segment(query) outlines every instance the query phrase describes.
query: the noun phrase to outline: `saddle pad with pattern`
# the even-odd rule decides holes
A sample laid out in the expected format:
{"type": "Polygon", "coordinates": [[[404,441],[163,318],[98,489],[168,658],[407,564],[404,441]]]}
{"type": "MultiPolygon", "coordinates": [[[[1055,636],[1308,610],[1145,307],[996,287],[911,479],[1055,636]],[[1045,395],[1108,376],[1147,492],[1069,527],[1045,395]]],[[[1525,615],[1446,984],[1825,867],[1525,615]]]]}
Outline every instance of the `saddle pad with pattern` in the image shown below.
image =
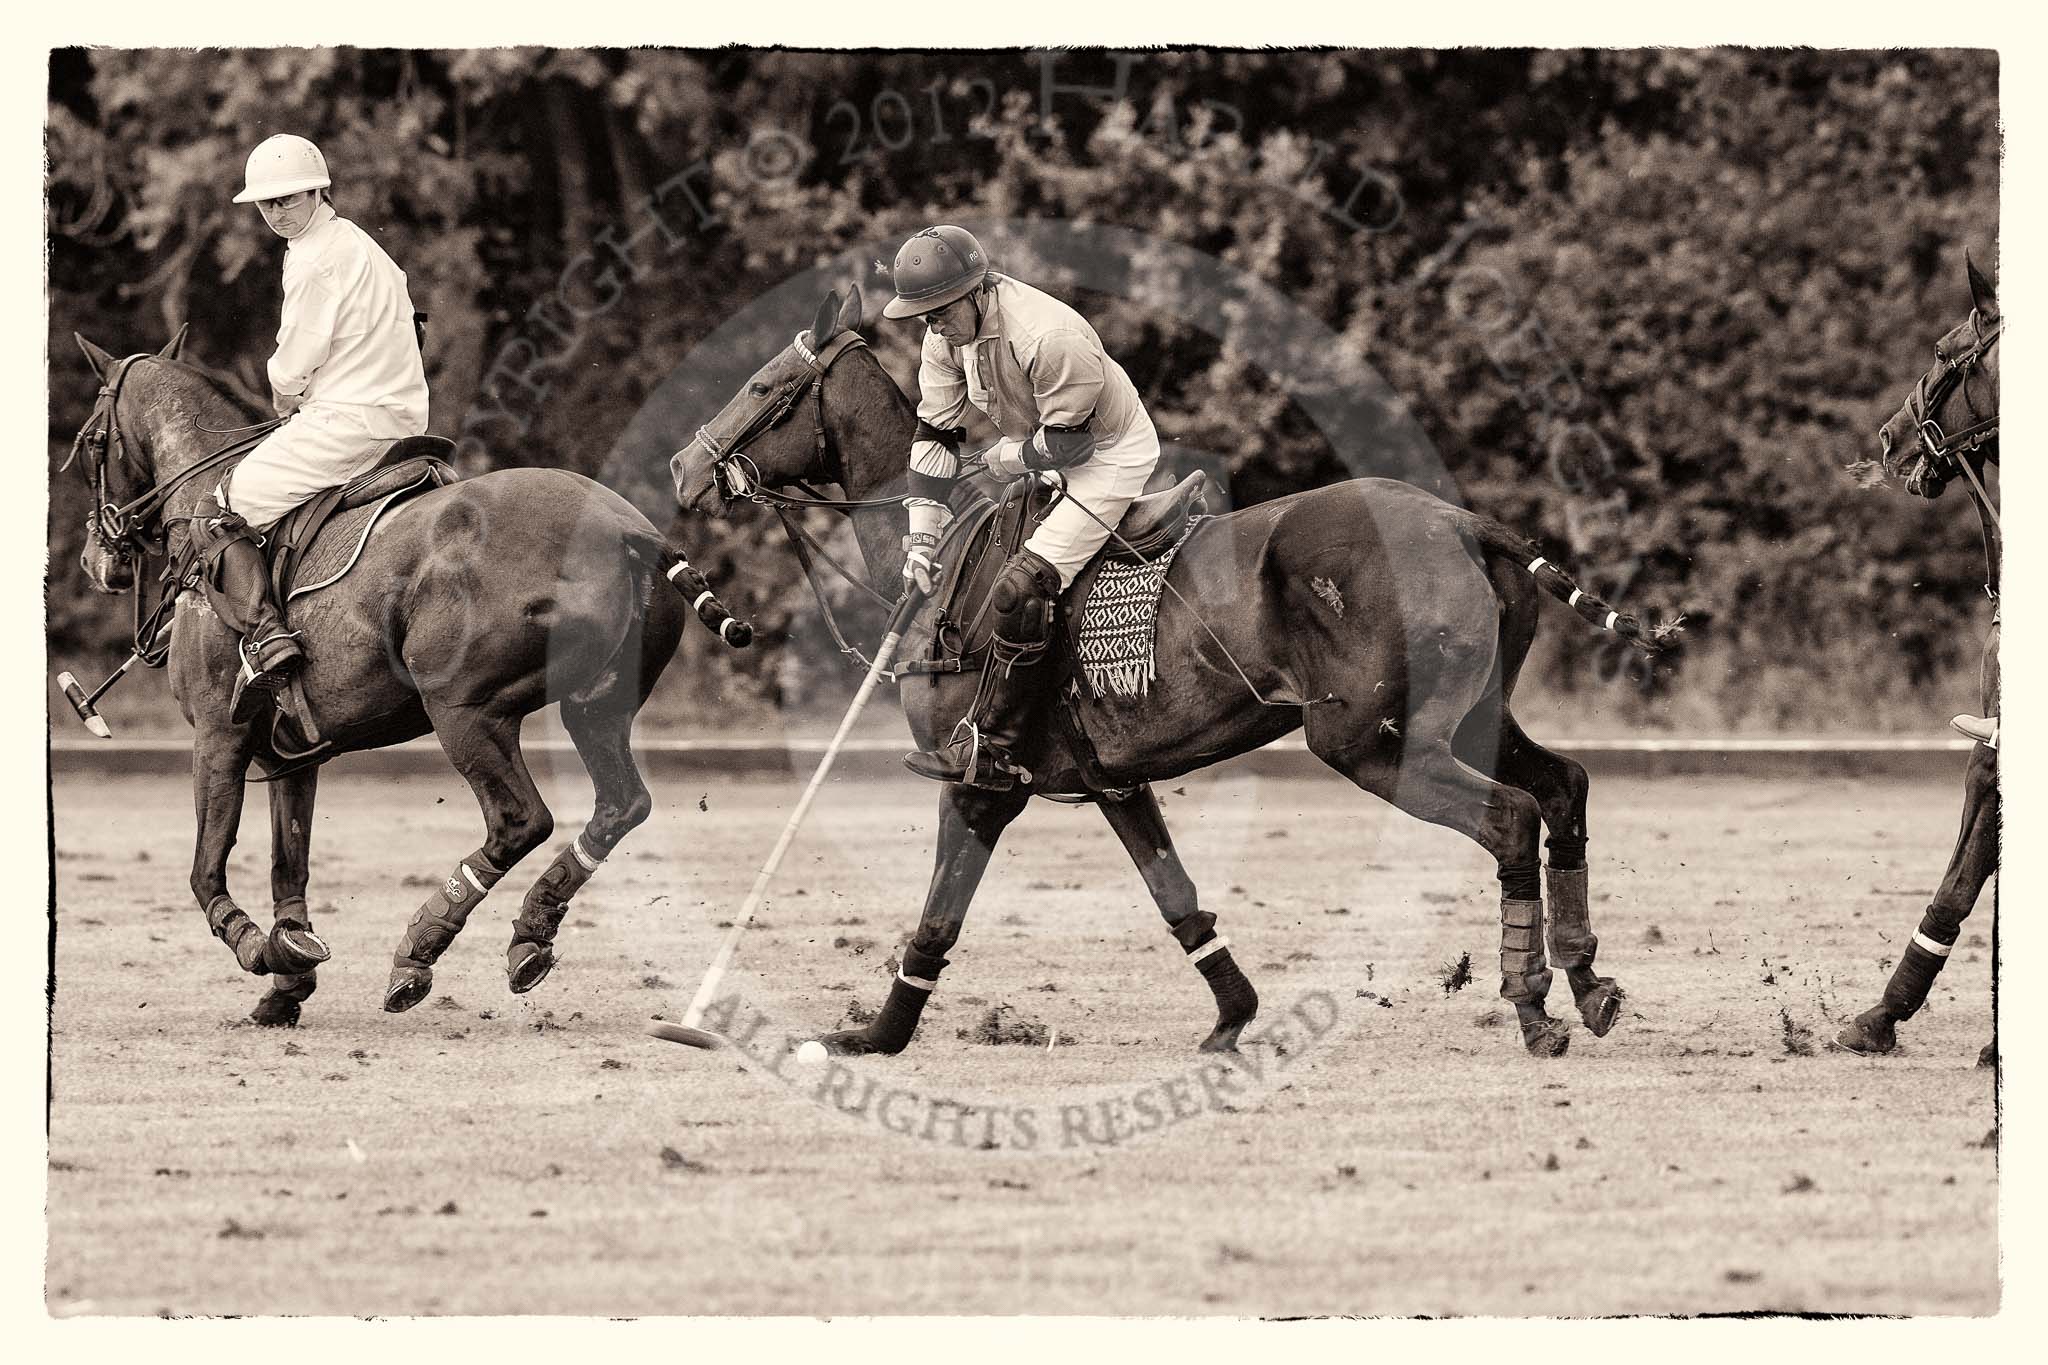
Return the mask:
{"type": "Polygon", "coordinates": [[[1176,554],[1202,518],[1191,518],[1179,538],[1155,559],[1148,562],[1103,561],[1082,603],[1074,653],[1081,677],[1095,696],[1143,697],[1156,675],[1154,644],[1158,606],[1162,586],[1176,554]]]}

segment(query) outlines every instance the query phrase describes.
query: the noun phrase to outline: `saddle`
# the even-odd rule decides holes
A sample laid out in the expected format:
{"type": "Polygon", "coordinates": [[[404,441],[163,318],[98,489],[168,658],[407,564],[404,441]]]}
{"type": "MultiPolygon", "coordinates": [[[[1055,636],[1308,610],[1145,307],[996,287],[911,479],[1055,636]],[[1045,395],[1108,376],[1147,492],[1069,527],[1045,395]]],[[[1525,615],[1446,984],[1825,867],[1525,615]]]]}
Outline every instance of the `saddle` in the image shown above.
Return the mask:
{"type": "MultiPolygon", "coordinates": [[[[447,459],[456,447],[448,438],[424,435],[393,440],[375,467],[344,485],[328,489],[282,518],[265,537],[265,549],[278,602],[287,605],[292,596],[322,588],[339,579],[354,563],[377,520],[390,505],[454,481],[459,477],[447,459]],[[338,571],[293,591],[323,532],[331,531],[330,539],[348,544],[338,571]],[[345,518],[344,514],[370,508],[369,515],[345,518]]],[[[322,552],[323,565],[335,556],[322,552]]]]}
{"type": "MultiPolygon", "coordinates": [[[[937,551],[942,573],[930,600],[937,615],[931,656],[897,664],[898,674],[961,672],[977,643],[966,638],[980,605],[957,602],[965,573],[978,561],[977,547],[985,536],[1012,552],[1028,537],[1028,528],[1048,508],[1038,495],[1048,487],[1034,479],[1019,479],[1006,486],[998,502],[964,479],[958,484],[948,502],[955,515],[937,551]],[[954,616],[955,610],[970,612],[969,620],[954,616]]],[[[1134,499],[1117,525],[1115,534],[1076,579],[1067,596],[1076,606],[1084,601],[1098,572],[1107,564],[1143,564],[1156,560],[1179,544],[1196,518],[1206,515],[1211,487],[1207,474],[1199,469],[1168,489],[1134,499]]]]}
{"type": "MultiPolygon", "coordinates": [[[[459,476],[446,458],[454,452],[455,443],[443,437],[417,436],[389,441],[376,466],[346,484],[326,490],[276,522],[261,540],[279,605],[288,611],[291,600],[332,585],[353,568],[378,523],[392,505],[457,480],[459,476]]],[[[295,673],[280,693],[270,724],[270,747],[282,765],[270,777],[314,758],[329,747],[304,690],[303,673],[295,673]]]]}

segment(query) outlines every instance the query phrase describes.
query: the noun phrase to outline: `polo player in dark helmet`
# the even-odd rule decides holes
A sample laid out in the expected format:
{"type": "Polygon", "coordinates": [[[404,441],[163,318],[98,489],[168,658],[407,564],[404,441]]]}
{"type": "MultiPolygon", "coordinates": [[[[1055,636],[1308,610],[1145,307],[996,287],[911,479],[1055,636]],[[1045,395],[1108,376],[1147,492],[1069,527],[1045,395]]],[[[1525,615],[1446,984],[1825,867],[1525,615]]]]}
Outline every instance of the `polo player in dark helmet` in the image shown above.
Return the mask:
{"type": "Polygon", "coordinates": [[[884,307],[884,317],[924,319],[916,435],[910,448],[909,538],[904,575],[929,592],[939,571],[932,556],[950,515],[945,496],[962,471],[960,422],[970,404],[985,414],[1004,438],[984,454],[988,470],[1006,477],[1060,473],[1066,494],[997,576],[989,597],[995,620],[993,658],[971,711],[940,751],[910,754],[906,766],[923,776],[1000,790],[1014,786],[1019,770],[1010,756],[1041,697],[1057,599],[1105,542],[1131,501],[1142,492],[1161,455],[1156,431],[1128,375],[1105,350],[1092,326],[1065,302],[990,268],[986,254],[971,232],[942,224],[916,233],[897,254],[892,275],[896,296],[884,307]]]}

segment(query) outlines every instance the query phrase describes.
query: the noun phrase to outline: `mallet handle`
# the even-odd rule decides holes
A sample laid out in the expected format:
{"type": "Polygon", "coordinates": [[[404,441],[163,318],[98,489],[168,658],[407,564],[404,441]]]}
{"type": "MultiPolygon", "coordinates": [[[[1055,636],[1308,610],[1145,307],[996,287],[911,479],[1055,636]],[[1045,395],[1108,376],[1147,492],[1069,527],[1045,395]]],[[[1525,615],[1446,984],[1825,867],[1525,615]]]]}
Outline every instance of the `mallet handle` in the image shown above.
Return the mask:
{"type": "Polygon", "coordinates": [[[855,722],[887,668],[922,597],[913,586],[898,605],[872,662],[851,704],[771,852],[759,872],[746,899],[706,973],[684,1017],[683,1027],[698,1027],[729,966],[741,936],[764,899],[768,885],[793,840],[855,722]]]}

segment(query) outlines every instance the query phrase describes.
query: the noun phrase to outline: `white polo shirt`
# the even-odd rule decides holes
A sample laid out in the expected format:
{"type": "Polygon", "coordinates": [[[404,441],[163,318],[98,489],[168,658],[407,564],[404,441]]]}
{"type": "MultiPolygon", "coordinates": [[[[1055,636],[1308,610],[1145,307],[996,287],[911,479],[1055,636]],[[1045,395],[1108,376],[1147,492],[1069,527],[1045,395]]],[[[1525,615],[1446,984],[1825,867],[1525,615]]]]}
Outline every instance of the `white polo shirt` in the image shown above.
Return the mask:
{"type": "Polygon", "coordinates": [[[424,432],[428,414],[428,393],[405,275],[370,236],[322,202],[307,229],[288,243],[284,268],[284,303],[276,350],[267,365],[268,378],[275,393],[301,398],[304,406],[352,408],[369,435],[385,439],[424,432]]]}

